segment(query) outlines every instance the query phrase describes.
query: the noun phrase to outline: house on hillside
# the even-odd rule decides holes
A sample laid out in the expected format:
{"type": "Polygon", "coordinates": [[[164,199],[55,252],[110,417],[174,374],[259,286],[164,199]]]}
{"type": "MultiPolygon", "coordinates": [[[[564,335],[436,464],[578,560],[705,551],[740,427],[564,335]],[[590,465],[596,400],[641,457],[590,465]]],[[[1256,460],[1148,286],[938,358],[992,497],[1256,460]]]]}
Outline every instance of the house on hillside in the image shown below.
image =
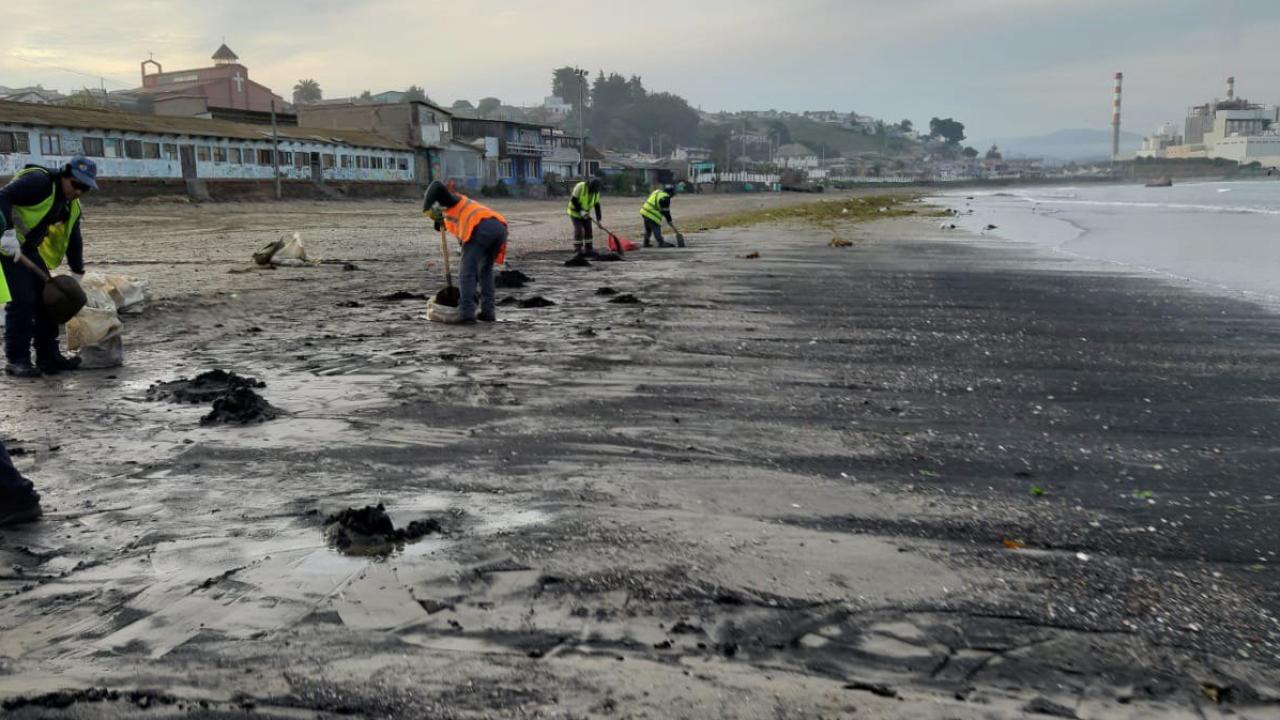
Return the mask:
{"type": "Polygon", "coordinates": [[[817,153],[802,144],[794,143],[780,146],[774,156],[775,164],[785,169],[804,170],[817,170],[820,166],[820,159],[817,153]]]}
{"type": "Polygon", "coordinates": [[[35,104],[55,104],[64,100],[66,96],[55,90],[49,90],[39,86],[31,86],[19,88],[9,88],[0,86],[0,100],[8,102],[17,102],[35,104]]]}
{"type": "Polygon", "coordinates": [[[350,130],[377,134],[415,149],[415,177],[423,185],[435,179],[453,180],[463,187],[472,188],[485,184],[483,168],[484,148],[475,148],[466,136],[458,136],[453,129],[453,113],[429,102],[415,100],[397,103],[329,102],[297,106],[299,127],[310,129],[350,130]]]}
{"type": "Polygon", "coordinates": [[[544,179],[543,159],[553,155],[555,149],[552,143],[553,126],[505,120],[466,118],[458,116],[453,119],[453,136],[468,142],[483,139],[488,174],[493,180],[513,185],[541,184],[544,179]]]}

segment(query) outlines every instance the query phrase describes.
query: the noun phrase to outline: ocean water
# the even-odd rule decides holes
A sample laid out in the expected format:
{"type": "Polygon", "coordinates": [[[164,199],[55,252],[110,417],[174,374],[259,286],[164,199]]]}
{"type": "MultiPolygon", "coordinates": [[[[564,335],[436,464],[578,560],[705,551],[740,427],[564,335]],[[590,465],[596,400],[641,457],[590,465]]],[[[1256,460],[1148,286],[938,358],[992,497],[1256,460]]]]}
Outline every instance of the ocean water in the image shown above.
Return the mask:
{"type": "Polygon", "coordinates": [[[1012,241],[1033,243],[1057,253],[1110,263],[1139,272],[1156,273],[1198,289],[1248,297],[1271,306],[1280,306],[1280,181],[1207,182],[1179,183],[1169,188],[1147,188],[1140,185],[1107,185],[1032,187],[993,191],[947,193],[931,201],[967,213],[954,220],[959,227],[1012,241]],[[996,230],[983,230],[989,225],[997,225],[996,230]]]}

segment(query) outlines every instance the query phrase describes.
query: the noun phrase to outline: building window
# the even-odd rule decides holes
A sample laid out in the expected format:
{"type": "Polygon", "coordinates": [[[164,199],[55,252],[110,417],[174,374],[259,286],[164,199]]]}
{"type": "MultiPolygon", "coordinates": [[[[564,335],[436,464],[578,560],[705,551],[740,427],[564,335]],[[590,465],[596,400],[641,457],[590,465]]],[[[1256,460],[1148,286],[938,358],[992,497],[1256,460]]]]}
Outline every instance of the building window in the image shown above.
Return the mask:
{"type": "Polygon", "coordinates": [[[258,165],[269,166],[273,165],[272,158],[272,151],[269,149],[260,149],[257,151],[258,165]]]}
{"type": "Polygon", "coordinates": [[[212,158],[214,163],[223,164],[227,163],[227,148],[220,146],[214,146],[212,149],[212,158]]]}
{"type": "Polygon", "coordinates": [[[41,151],[43,155],[62,155],[61,140],[60,135],[45,134],[41,134],[40,138],[41,142],[41,151]]]}
{"type": "Polygon", "coordinates": [[[243,158],[242,150],[239,148],[230,148],[228,152],[228,156],[230,164],[242,164],[243,158]]]}
{"type": "Polygon", "coordinates": [[[326,153],[321,156],[322,163],[322,167],[326,169],[332,169],[335,165],[335,155],[326,153]]]}
{"type": "Polygon", "coordinates": [[[159,159],[161,156],[159,143],[149,142],[142,142],[142,157],[145,159],[159,159]]]}
{"type": "Polygon", "coordinates": [[[287,167],[293,163],[293,152],[288,152],[283,151],[279,153],[279,165],[287,167]]]}
{"type": "Polygon", "coordinates": [[[0,153],[13,153],[30,154],[29,136],[26,132],[0,132],[0,153]]]}
{"type": "Polygon", "coordinates": [[[295,154],[294,159],[294,165],[298,168],[303,168],[308,166],[309,154],[310,153],[300,152],[295,154]]]}
{"type": "Polygon", "coordinates": [[[341,167],[345,169],[349,169],[354,167],[353,156],[344,154],[340,156],[341,167]]]}
{"type": "Polygon", "coordinates": [[[85,137],[82,142],[82,150],[84,155],[88,157],[104,157],[103,138],[85,137]]]}
{"type": "Polygon", "coordinates": [[[124,141],[118,138],[104,138],[104,157],[109,158],[120,158],[124,157],[124,141]]]}
{"type": "Polygon", "coordinates": [[[211,154],[209,146],[201,145],[197,147],[197,161],[202,162],[211,162],[211,154]]]}
{"type": "Polygon", "coordinates": [[[401,171],[408,171],[408,159],[403,157],[398,159],[397,167],[401,171]]]}
{"type": "Polygon", "coordinates": [[[499,176],[504,178],[513,176],[513,167],[512,160],[509,159],[499,160],[499,176]]]}
{"type": "Polygon", "coordinates": [[[140,140],[125,140],[125,157],[132,159],[142,159],[142,144],[140,140]]]}
{"type": "Polygon", "coordinates": [[[383,169],[383,158],[379,156],[375,156],[370,158],[371,162],[371,169],[383,169]]]}
{"type": "Polygon", "coordinates": [[[178,150],[178,146],[175,144],[167,143],[163,145],[163,155],[166,160],[177,160],[179,155],[178,150]]]}

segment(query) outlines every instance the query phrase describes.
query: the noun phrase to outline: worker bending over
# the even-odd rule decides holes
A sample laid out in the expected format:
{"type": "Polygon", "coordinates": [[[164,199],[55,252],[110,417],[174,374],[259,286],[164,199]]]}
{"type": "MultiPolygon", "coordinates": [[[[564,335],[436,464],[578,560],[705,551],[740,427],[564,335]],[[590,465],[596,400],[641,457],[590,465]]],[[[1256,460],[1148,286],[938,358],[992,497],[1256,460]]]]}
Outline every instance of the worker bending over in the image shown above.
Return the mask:
{"type": "Polygon", "coordinates": [[[600,196],[603,184],[599,178],[591,178],[590,180],[578,182],[572,190],[567,211],[573,226],[575,254],[596,257],[593,245],[593,235],[590,214],[594,210],[596,222],[602,222],[602,207],[600,203],[600,196]]]}
{"type": "Polygon", "coordinates": [[[5,309],[5,371],[10,376],[33,378],[79,368],[80,358],[61,356],[58,345],[59,326],[44,312],[43,293],[48,271],[55,269],[66,259],[73,274],[84,274],[80,197],[96,187],[96,165],[86,157],[76,157],[58,170],[29,165],[16,174],[12,181],[0,189],[0,263],[10,296],[5,309]],[[34,341],[36,364],[32,366],[31,349],[34,341]],[[19,253],[29,262],[21,262],[19,253]]]}
{"type": "Polygon", "coordinates": [[[684,238],[675,225],[670,211],[671,201],[676,193],[676,188],[672,185],[667,185],[653,191],[644,202],[640,211],[644,221],[644,247],[651,247],[650,240],[651,236],[656,239],[658,247],[671,247],[672,245],[664,240],[662,232],[662,223],[664,219],[676,233],[677,241],[680,248],[685,246],[684,238]]]}
{"type": "Polygon", "coordinates": [[[433,215],[437,232],[442,228],[457,237],[462,245],[462,262],[459,274],[459,317],[462,324],[471,324],[478,320],[492,322],[496,319],[494,265],[504,263],[508,234],[508,223],[501,214],[462,195],[454,193],[440,181],[434,181],[429,185],[424,198],[423,213],[433,215]],[[476,296],[477,283],[480,288],[480,312],[476,312],[476,296]]]}

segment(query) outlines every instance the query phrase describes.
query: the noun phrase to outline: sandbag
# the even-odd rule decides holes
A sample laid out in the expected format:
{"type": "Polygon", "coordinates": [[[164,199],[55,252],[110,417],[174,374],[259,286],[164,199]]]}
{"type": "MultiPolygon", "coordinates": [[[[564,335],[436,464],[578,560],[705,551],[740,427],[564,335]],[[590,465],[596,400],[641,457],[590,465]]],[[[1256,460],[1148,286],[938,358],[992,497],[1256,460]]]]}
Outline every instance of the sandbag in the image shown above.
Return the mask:
{"type": "Polygon", "coordinates": [[[299,233],[294,233],[291,238],[278,250],[274,254],[271,259],[271,263],[278,266],[298,266],[308,264],[307,254],[299,233]]]}
{"type": "Polygon", "coordinates": [[[99,289],[107,294],[113,302],[116,310],[123,314],[136,314],[142,312],[151,301],[153,296],[150,281],[118,275],[108,275],[100,273],[86,273],[81,282],[82,287],[99,289]]]}
{"type": "Polygon", "coordinates": [[[427,317],[431,321],[449,324],[455,324],[460,323],[461,319],[460,311],[458,307],[438,304],[433,299],[428,302],[427,317]]]}
{"type": "Polygon", "coordinates": [[[118,316],[115,302],[100,283],[87,283],[83,286],[86,297],[86,305],[66,325],[67,348],[72,351],[79,351],[83,368],[117,367],[123,363],[122,323],[118,316]]]}

